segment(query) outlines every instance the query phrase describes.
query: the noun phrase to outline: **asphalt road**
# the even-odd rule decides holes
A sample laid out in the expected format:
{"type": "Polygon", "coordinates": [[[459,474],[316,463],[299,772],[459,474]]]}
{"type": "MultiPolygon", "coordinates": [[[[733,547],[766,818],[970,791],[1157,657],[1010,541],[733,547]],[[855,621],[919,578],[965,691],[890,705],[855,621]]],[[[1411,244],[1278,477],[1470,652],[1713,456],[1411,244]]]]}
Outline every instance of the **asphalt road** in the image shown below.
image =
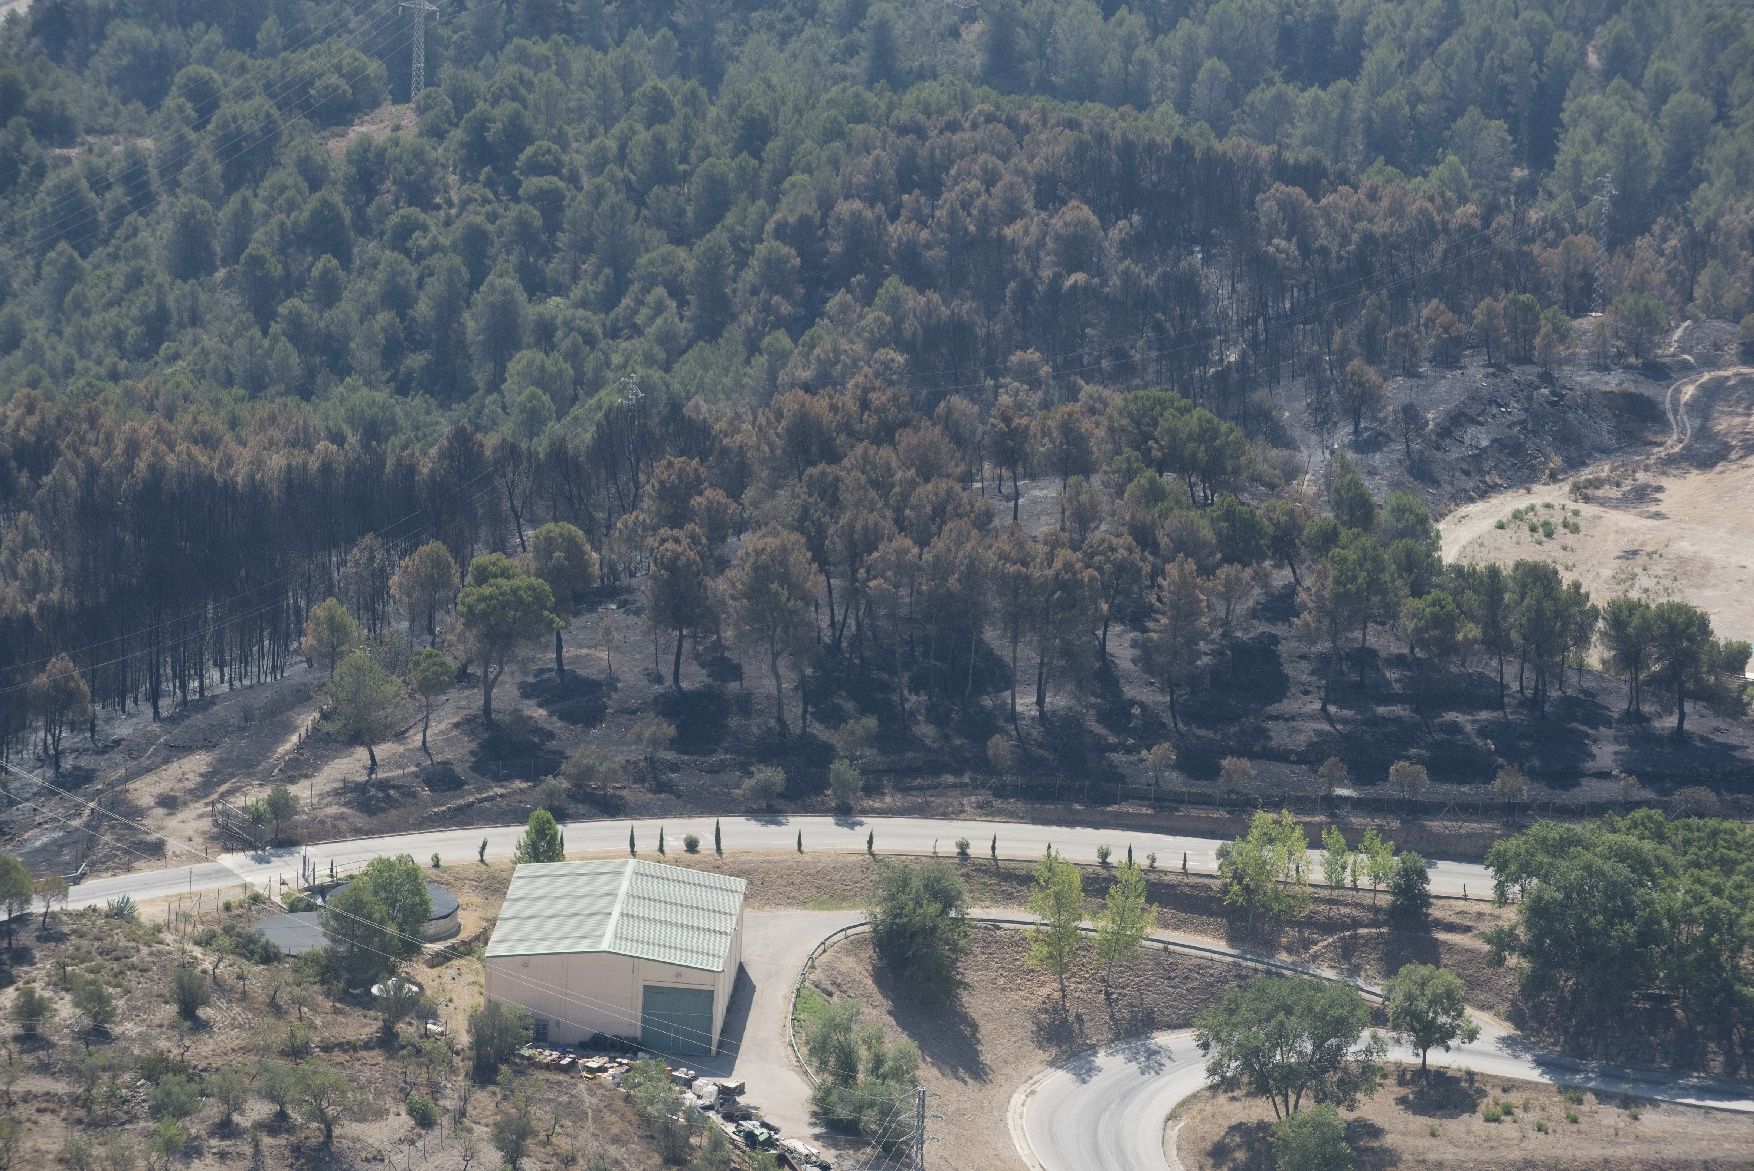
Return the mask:
{"type": "MultiPolygon", "coordinates": [[[[1034,1171],[1164,1171],[1164,1122],[1173,1107],[1203,1085],[1203,1059],[1186,1030],[1118,1043],[1044,1071],[1014,1093],[1009,1126],[1021,1160],[1034,1171]]],[[[1155,851],[1161,868],[1179,868],[1184,850],[1192,872],[1215,872],[1217,840],[1089,828],[1032,826],[1019,823],[919,819],[738,816],[720,819],[725,850],[772,853],[794,850],[801,832],[806,852],[862,853],[868,833],[878,854],[953,856],[955,838],[966,836],[980,857],[997,834],[1000,858],[1033,859],[1050,844],[1075,861],[1094,862],[1098,845],[1108,845],[1121,858],[1130,844],[1138,860],[1155,851]]],[[[809,1131],[808,1085],[792,1062],[784,1034],[793,985],[813,949],[828,935],[863,918],[859,911],[749,912],[742,972],[728,1012],[724,1055],[698,1068],[745,1079],[755,1102],[790,1135],[809,1131]]],[[[140,900],[247,885],[262,888],[297,880],[302,865],[348,868],[380,855],[407,853],[424,862],[435,851],[446,863],[472,862],[485,839],[487,858],[509,858],[522,831],[521,825],[384,836],[195,861],[185,866],[97,878],[74,887],[70,906],[98,905],[123,893],[140,900]]],[[[1680,1103],[1754,1112],[1754,1093],[1747,1087],[1646,1072],[1591,1068],[1531,1050],[1516,1035],[1485,1021],[1478,1042],[1431,1059],[1489,1075],[1542,1080],[1680,1103]]],[[[627,849],[629,827],[642,854],[654,857],[659,826],[674,849],[692,832],[710,849],[715,819],[707,817],[666,821],[580,822],[564,827],[569,854],[618,854],[627,849]]],[[[1435,894],[1483,896],[1490,891],[1490,874],[1474,863],[1437,862],[1431,870],[1435,894]]],[[[1158,944],[1233,960],[1334,976],[1189,937],[1162,935],[1158,944]]],[[[1310,872],[1320,871],[1312,851],[1310,872]]]]}
{"type": "MultiPolygon", "coordinates": [[[[1174,1107],[1204,1086],[1204,1061],[1191,1030],[1175,1030],[1108,1046],[1038,1075],[1014,1094],[1009,1115],[1012,1138],[1025,1164],[1033,1171],[1161,1171],[1180,1168],[1164,1124],[1174,1107]]],[[[1527,1050],[1516,1035],[1484,1026],[1479,1040],[1446,1053],[1433,1051],[1430,1063],[1437,1068],[1469,1069],[1483,1075],[1577,1086],[1598,1091],[1752,1113],[1754,1100],[1748,1087],[1610,1069],[1593,1069],[1527,1050]]],[[[1390,1044],[1389,1060],[1417,1062],[1417,1055],[1407,1047],[1390,1044]]]]}
{"type": "MultiPolygon", "coordinates": [[[[1160,869],[1179,869],[1185,852],[1190,873],[1216,873],[1220,840],[1110,829],[1030,825],[1025,823],[912,818],[748,817],[738,815],[719,818],[726,852],[782,852],[795,849],[800,832],[806,852],[863,853],[868,833],[874,836],[874,849],[879,854],[953,856],[956,838],[967,837],[977,858],[987,856],[995,835],[999,857],[1012,861],[1038,858],[1049,845],[1073,861],[1095,863],[1098,846],[1106,845],[1121,859],[1130,844],[1140,865],[1154,852],[1160,869]]],[[[407,853],[423,862],[436,851],[446,863],[473,861],[484,839],[488,859],[510,858],[523,826],[439,830],[350,840],[253,853],[229,853],[212,860],[192,858],[185,865],[91,879],[73,888],[71,907],[97,905],[125,893],[137,901],[248,884],[263,889],[282,881],[297,883],[303,857],[321,869],[352,866],[382,854],[407,853]]],[[[666,820],[573,822],[563,826],[569,854],[619,854],[627,849],[630,826],[642,856],[654,857],[660,827],[670,850],[680,853],[684,836],[694,832],[710,850],[715,818],[708,816],[666,820]]],[[[1491,875],[1480,864],[1438,861],[1431,866],[1432,892],[1437,895],[1487,897],[1491,890],[1491,875]]],[[[1308,873],[1320,873],[1319,854],[1311,851],[1308,873]]]]}
{"type": "Polygon", "coordinates": [[[786,1031],[794,985],[816,945],[837,930],[864,920],[863,912],[855,910],[830,911],[749,911],[745,917],[742,968],[727,1011],[719,1058],[694,1062],[702,1073],[739,1079],[749,1086],[748,1100],[786,1136],[802,1136],[813,1131],[809,1103],[810,1086],[791,1058],[786,1031]]]}

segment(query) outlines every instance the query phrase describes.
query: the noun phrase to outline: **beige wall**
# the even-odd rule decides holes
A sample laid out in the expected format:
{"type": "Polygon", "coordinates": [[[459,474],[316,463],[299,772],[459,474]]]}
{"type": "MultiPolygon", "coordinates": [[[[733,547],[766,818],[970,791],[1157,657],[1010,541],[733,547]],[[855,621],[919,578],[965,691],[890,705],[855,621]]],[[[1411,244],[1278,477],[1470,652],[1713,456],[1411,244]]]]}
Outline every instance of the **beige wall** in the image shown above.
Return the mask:
{"type": "Polygon", "coordinates": [[[735,930],[727,952],[727,961],[724,970],[717,974],[715,989],[713,1025],[716,1051],[723,1032],[725,1015],[731,998],[740,964],[741,950],[741,939],[743,922],[741,913],[739,913],[735,930]]]}
{"type": "Polygon", "coordinates": [[[485,962],[486,994],[490,999],[521,1005],[549,1022],[549,1042],[567,1046],[587,1039],[594,1031],[638,1040],[642,989],[646,984],[708,989],[714,992],[714,1029],[716,1046],[740,961],[741,918],[723,972],[711,972],[604,953],[489,957],[485,962]]]}

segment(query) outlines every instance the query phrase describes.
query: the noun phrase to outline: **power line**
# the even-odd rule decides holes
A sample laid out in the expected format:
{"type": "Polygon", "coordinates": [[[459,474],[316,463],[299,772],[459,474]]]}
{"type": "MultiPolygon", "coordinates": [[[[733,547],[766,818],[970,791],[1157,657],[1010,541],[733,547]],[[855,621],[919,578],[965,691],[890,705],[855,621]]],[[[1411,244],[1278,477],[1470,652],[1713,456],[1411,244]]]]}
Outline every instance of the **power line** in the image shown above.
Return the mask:
{"type": "MultiPolygon", "coordinates": [[[[240,599],[289,582],[309,572],[310,566],[305,566],[228,597],[208,602],[183,614],[131,631],[122,632],[74,650],[57,652],[74,656],[185,623],[227,606],[240,599]]],[[[283,596],[239,613],[216,615],[205,626],[204,633],[209,634],[220,627],[247,619],[283,606],[287,602],[283,596]]],[[[437,532],[430,522],[407,534],[391,538],[391,543],[402,548],[405,556],[416,542],[437,532]]],[[[424,505],[381,529],[361,535],[356,542],[375,535],[382,541],[390,531],[428,511],[424,505]]],[[[116,657],[87,664],[79,669],[88,671],[126,661],[141,652],[132,650],[116,657]]],[[[49,662],[56,655],[49,655],[30,662],[12,665],[5,670],[28,672],[49,662]]],[[[471,509],[495,490],[495,485],[487,485],[472,496],[464,507],[471,509]]],[[[459,490],[467,489],[494,472],[488,467],[466,481],[459,490]]],[[[29,679],[0,688],[0,696],[31,686],[29,679]]]]}
{"type": "Polygon", "coordinates": [[[411,46],[411,66],[410,103],[418,98],[425,87],[425,17],[428,12],[436,13],[438,8],[426,0],[401,0],[399,8],[411,11],[414,30],[411,46]]]}

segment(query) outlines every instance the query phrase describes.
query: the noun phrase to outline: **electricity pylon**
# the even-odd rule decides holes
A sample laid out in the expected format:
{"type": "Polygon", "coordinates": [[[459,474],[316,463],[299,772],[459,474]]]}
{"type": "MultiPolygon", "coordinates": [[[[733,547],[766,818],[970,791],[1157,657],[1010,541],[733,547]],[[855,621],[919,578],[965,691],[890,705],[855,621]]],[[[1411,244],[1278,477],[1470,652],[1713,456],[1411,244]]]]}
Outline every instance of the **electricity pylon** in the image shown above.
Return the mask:
{"type": "Polygon", "coordinates": [[[411,72],[410,101],[416,100],[425,87],[425,42],[424,23],[427,12],[436,13],[438,8],[427,0],[401,0],[397,7],[412,11],[414,30],[411,42],[411,72]]]}

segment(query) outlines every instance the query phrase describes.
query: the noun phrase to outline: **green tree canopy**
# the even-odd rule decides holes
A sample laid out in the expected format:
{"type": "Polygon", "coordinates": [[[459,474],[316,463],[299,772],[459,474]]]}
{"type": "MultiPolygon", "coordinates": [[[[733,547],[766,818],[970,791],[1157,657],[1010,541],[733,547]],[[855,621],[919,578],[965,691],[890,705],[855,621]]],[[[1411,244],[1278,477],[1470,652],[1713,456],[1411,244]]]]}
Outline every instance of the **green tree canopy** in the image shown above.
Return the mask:
{"type": "Polygon", "coordinates": [[[1047,969],[1056,979],[1063,1004],[1067,998],[1066,978],[1077,958],[1082,942],[1081,925],[1084,913],[1082,872],[1050,848],[1036,866],[1029,906],[1037,925],[1029,929],[1027,955],[1030,962],[1047,969]]]}
{"type": "Polygon", "coordinates": [[[1517,896],[1515,926],[1495,930],[1488,938],[1496,950],[1520,958],[1524,997],[1550,1005],[1567,1018],[1579,1021],[1623,1010],[1637,991],[1652,989],[1670,992],[1688,1018],[1726,1037],[1748,1027],[1748,964],[1754,939],[1747,917],[1736,910],[1754,887],[1754,830],[1730,821],[1699,818],[1669,820],[1653,809],[1582,825],[1538,822],[1522,833],[1495,843],[1486,856],[1499,899],[1517,896]]]}
{"type": "Polygon", "coordinates": [[[380,856],[371,860],[349,886],[362,886],[382,910],[394,935],[393,946],[387,949],[400,956],[411,956],[419,952],[432,911],[430,894],[421,868],[409,854],[380,856]]]}
{"type": "Polygon", "coordinates": [[[337,598],[330,597],[312,607],[305,624],[305,630],[301,645],[302,652],[313,665],[320,665],[332,674],[338,665],[363,640],[364,630],[337,598]]]}
{"type": "Polygon", "coordinates": [[[459,594],[457,610],[469,654],[480,668],[483,721],[493,723],[492,698],[494,688],[516,650],[555,629],[558,620],[553,613],[554,598],[548,583],[524,573],[501,555],[486,555],[476,558],[470,567],[470,583],[459,594]]]}
{"type": "Polygon", "coordinates": [[[1242,907],[1248,915],[1248,930],[1253,931],[1258,915],[1274,919],[1295,918],[1307,912],[1310,899],[1306,869],[1307,841],[1302,827],[1287,810],[1275,814],[1256,812],[1246,835],[1220,847],[1218,861],[1225,905],[1242,907]]]}
{"type": "Polygon", "coordinates": [[[388,738],[407,719],[409,702],[408,692],[402,681],[381,666],[374,655],[365,647],[350,652],[334,670],[324,688],[326,703],[324,725],[340,739],[366,747],[370,772],[375,773],[378,765],[374,747],[388,738]]]}
{"type": "Polygon", "coordinates": [[[337,984],[346,988],[366,987],[390,974],[406,946],[385,909],[368,886],[353,882],[332,894],[319,912],[319,922],[325,938],[324,957],[326,974],[337,984]]]}
{"type": "Polygon", "coordinates": [[[581,529],[564,522],[552,522],[538,527],[531,536],[531,557],[536,575],[550,587],[561,620],[554,625],[556,677],[565,677],[563,637],[565,619],[570,616],[580,596],[596,586],[599,572],[598,560],[581,529]]]}
{"type": "Polygon", "coordinates": [[[1388,1022],[1391,1030],[1420,1054],[1422,1074],[1429,1079],[1428,1054],[1433,1046],[1447,1052],[1455,1041],[1472,1042],[1479,1034],[1479,1026],[1467,1016],[1464,987],[1460,977],[1451,971],[1425,964],[1413,963],[1402,966],[1387,985],[1388,1022]]]}
{"type": "Polygon", "coordinates": [[[880,869],[876,889],[867,913],[874,949],[891,974],[917,995],[940,1000],[952,995],[961,985],[959,966],[967,948],[970,930],[966,913],[966,894],[960,878],[948,863],[935,861],[921,865],[884,864],[880,869]]]}
{"type": "Polygon", "coordinates": [[[1195,1022],[1197,1043],[1207,1058],[1206,1077],[1215,1088],[1269,1098],[1277,1118],[1296,1114],[1307,1095],[1319,1103],[1349,1105],[1378,1085],[1383,1045],[1373,1034],[1367,1041],[1362,1035],[1370,1020],[1370,1008],[1358,991],[1341,983],[1303,977],[1264,976],[1226,992],[1221,1003],[1202,1012],[1195,1022]]]}
{"type": "Polygon", "coordinates": [[[1271,1144],[1278,1171],[1350,1171],[1354,1164],[1351,1150],[1345,1138],[1345,1124],[1332,1104],[1320,1103],[1277,1120],[1272,1129],[1271,1144]]]}
{"type": "Polygon", "coordinates": [[[422,707],[421,747],[431,763],[432,757],[428,740],[433,701],[456,683],[456,667],[444,653],[434,648],[428,647],[417,650],[412,657],[407,682],[409,689],[420,699],[422,707]]]}
{"type": "Polygon", "coordinates": [[[1137,957],[1156,919],[1155,909],[1148,903],[1144,876],[1137,864],[1129,857],[1112,879],[1096,924],[1096,953],[1103,966],[1104,981],[1108,980],[1114,964],[1137,957]]]}
{"type": "Polygon", "coordinates": [[[546,863],[563,861],[565,854],[564,837],[553,815],[547,809],[537,808],[529,817],[526,828],[514,852],[514,863],[546,863]]]}

